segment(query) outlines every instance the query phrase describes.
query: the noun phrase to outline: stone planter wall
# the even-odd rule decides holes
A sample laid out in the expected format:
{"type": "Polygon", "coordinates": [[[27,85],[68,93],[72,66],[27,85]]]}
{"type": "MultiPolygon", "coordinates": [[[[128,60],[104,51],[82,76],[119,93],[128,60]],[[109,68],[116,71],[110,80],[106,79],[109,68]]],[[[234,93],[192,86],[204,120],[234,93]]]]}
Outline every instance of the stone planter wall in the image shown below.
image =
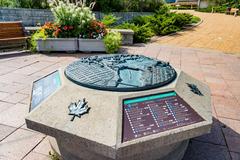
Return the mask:
{"type": "MultiPolygon", "coordinates": [[[[42,26],[45,22],[49,21],[53,21],[54,18],[50,10],[38,9],[32,9],[12,8],[0,8],[0,21],[22,21],[25,27],[26,26],[36,26],[36,24],[40,23],[42,26]]],[[[117,22],[119,23],[130,20],[134,17],[141,15],[146,15],[153,14],[150,12],[114,12],[113,15],[114,13],[117,17],[121,17],[121,19],[117,22]]],[[[98,12],[94,12],[96,16],[97,19],[102,19],[102,18],[104,15],[104,13],[98,12]]]]}
{"type": "Polygon", "coordinates": [[[78,39],[78,43],[79,51],[86,52],[106,52],[106,51],[103,40],[89,39],[78,39]]]}
{"type": "Polygon", "coordinates": [[[116,31],[120,33],[121,33],[122,37],[122,45],[132,45],[133,43],[133,41],[134,31],[130,29],[113,29],[111,30],[116,31]]]}
{"type": "Polygon", "coordinates": [[[37,40],[37,51],[42,52],[50,52],[59,51],[74,52],[78,50],[78,43],[77,38],[48,38],[45,40],[41,39],[37,40]]]}

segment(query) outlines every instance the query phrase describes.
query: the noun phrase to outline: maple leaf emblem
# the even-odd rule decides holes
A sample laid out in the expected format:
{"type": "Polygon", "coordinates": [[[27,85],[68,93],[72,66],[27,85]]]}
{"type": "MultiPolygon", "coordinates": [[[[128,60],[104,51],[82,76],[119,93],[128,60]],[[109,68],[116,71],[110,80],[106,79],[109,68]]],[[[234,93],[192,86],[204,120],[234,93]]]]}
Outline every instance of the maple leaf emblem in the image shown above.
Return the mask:
{"type": "Polygon", "coordinates": [[[87,103],[88,103],[84,97],[83,100],[80,100],[76,103],[71,103],[68,107],[69,111],[69,115],[72,115],[73,116],[71,120],[71,121],[75,121],[74,120],[76,116],[80,118],[81,118],[81,116],[87,113],[89,113],[90,107],[88,107],[87,103]]]}

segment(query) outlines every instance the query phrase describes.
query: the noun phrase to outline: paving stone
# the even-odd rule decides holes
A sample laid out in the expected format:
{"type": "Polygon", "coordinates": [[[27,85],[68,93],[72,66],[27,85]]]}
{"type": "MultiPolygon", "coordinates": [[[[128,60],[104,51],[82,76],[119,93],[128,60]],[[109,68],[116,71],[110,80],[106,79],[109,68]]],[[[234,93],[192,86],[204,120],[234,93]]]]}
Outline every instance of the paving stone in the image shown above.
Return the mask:
{"type": "Polygon", "coordinates": [[[16,128],[4,125],[0,124],[0,142],[9,135],[16,130],[16,128]]]}
{"type": "Polygon", "coordinates": [[[46,137],[36,148],[35,147],[33,151],[40,154],[44,155],[48,155],[50,150],[51,152],[52,150],[52,149],[50,145],[50,143],[48,137],[46,137]]]}
{"type": "Polygon", "coordinates": [[[28,95],[17,93],[13,93],[15,94],[10,95],[7,97],[3,99],[3,101],[16,104],[17,103],[18,103],[27,98],[28,98],[28,95]]]}
{"type": "Polygon", "coordinates": [[[49,156],[34,152],[30,152],[23,160],[51,160],[51,158],[49,156]]]}
{"type": "Polygon", "coordinates": [[[0,101],[0,113],[5,110],[15,105],[10,103],[0,101]]]}
{"type": "Polygon", "coordinates": [[[214,96],[213,98],[214,102],[214,106],[217,114],[217,116],[222,117],[236,119],[240,120],[240,109],[238,101],[233,97],[234,98],[229,98],[214,96]]]}
{"type": "Polygon", "coordinates": [[[31,94],[31,84],[29,84],[26,88],[21,90],[16,93],[19,93],[29,95],[31,94]]]}
{"type": "Polygon", "coordinates": [[[0,101],[4,99],[10,95],[9,93],[4,92],[0,92],[0,101]]]}
{"type": "Polygon", "coordinates": [[[29,106],[22,104],[19,103],[7,109],[0,113],[0,124],[2,124],[15,127],[17,128],[21,126],[25,123],[25,118],[29,110],[29,106]]]}
{"type": "Polygon", "coordinates": [[[30,96],[28,94],[27,97],[19,102],[19,103],[23,104],[30,105],[30,96]]]}
{"type": "Polygon", "coordinates": [[[219,118],[219,120],[224,126],[225,124],[225,128],[221,128],[223,129],[223,133],[226,134],[235,136],[240,135],[240,121],[231,119],[230,117],[230,119],[226,118],[219,118]]]}
{"type": "Polygon", "coordinates": [[[222,122],[223,120],[224,127],[222,129],[228,146],[230,151],[240,153],[240,121],[236,120],[228,119],[224,118],[226,119],[221,119],[222,122]]]}
{"type": "MultiPolygon", "coordinates": [[[[12,67],[17,69],[18,68],[22,68],[33,64],[38,62],[38,60],[34,58],[35,57],[30,55],[28,56],[27,56],[15,58],[10,59],[2,63],[1,64],[1,65],[9,67],[12,67]]],[[[37,57],[39,57],[38,55],[37,57]]]]}
{"type": "Polygon", "coordinates": [[[13,84],[9,84],[2,87],[0,87],[0,92],[1,92],[12,93],[10,94],[15,93],[25,88],[26,88],[26,86],[21,84],[15,84],[17,83],[13,84]]]}
{"type": "Polygon", "coordinates": [[[194,140],[210,143],[218,145],[221,145],[226,146],[226,145],[223,133],[222,132],[222,126],[218,120],[214,119],[213,121],[213,125],[211,131],[211,133],[209,134],[204,135],[196,138],[194,138],[194,140]]]}
{"type": "Polygon", "coordinates": [[[230,154],[232,158],[232,160],[240,160],[240,153],[230,152],[230,154]]]}
{"type": "Polygon", "coordinates": [[[2,75],[10,72],[15,70],[15,68],[3,66],[0,66],[0,75],[2,75]]]}
{"type": "Polygon", "coordinates": [[[183,160],[231,160],[230,154],[229,153],[227,147],[219,145],[209,144],[211,143],[200,142],[192,140],[189,145],[187,150],[184,156],[183,160]]]}
{"type": "Polygon", "coordinates": [[[2,141],[0,143],[0,159],[7,160],[19,160],[21,159],[35,147],[44,137],[45,136],[39,133],[31,132],[26,130],[18,129],[18,130],[2,141]]]}
{"type": "Polygon", "coordinates": [[[0,82],[8,84],[13,84],[15,82],[21,82],[19,83],[24,82],[24,80],[28,80],[25,78],[27,77],[19,74],[9,73],[1,76],[0,77],[0,82]]]}
{"type": "Polygon", "coordinates": [[[227,134],[225,134],[226,141],[229,149],[230,151],[240,153],[240,135],[236,136],[232,136],[227,134]]]}
{"type": "Polygon", "coordinates": [[[223,85],[221,84],[225,85],[225,81],[221,78],[207,77],[205,77],[206,81],[206,82],[211,83],[218,84],[223,85]]]}

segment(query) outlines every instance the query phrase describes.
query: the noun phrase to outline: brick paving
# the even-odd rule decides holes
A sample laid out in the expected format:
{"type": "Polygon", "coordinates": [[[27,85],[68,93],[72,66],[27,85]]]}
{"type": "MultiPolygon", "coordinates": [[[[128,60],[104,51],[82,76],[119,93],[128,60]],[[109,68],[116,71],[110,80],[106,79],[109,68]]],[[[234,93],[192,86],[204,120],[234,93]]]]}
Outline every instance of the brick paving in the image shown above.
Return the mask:
{"type": "MultiPolygon", "coordinates": [[[[151,44],[128,47],[123,50],[133,54],[142,54],[170,62],[174,67],[179,68],[196,78],[208,84],[211,89],[214,123],[211,134],[206,135],[192,139],[185,155],[184,160],[240,160],[240,69],[240,56],[225,54],[219,51],[215,51],[203,49],[186,48],[174,46],[160,45],[156,42],[151,44]]],[[[33,81],[83,56],[88,54],[53,54],[49,55],[33,54],[28,55],[5,58],[0,59],[0,160],[49,160],[48,153],[51,150],[46,135],[27,129],[25,123],[24,118],[28,112],[30,98],[31,86],[33,81]]]]}
{"type": "Polygon", "coordinates": [[[191,11],[187,10],[183,11],[177,11],[180,12],[185,12],[190,13],[199,17],[203,20],[203,23],[199,25],[199,26],[187,31],[180,32],[174,35],[166,36],[160,38],[158,42],[161,44],[175,45],[183,47],[201,48],[205,48],[209,49],[218,50],[225,52],[225,53],[240,54],[240,43],[239,41],[240,37],[240,33],[239,29],[240,25],[240,16],[236,17],[232,15],[228,15],[216,13],[210,14],[212,13],[207,13],[197,12],[190,10],[191,11]]]}

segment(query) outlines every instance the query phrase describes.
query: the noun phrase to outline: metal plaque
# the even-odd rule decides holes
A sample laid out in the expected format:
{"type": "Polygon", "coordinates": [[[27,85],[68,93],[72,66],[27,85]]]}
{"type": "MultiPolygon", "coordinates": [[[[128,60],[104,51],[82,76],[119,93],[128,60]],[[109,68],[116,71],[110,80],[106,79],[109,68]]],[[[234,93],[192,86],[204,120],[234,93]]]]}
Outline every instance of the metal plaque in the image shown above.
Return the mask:
{"type": "Polygon", "coordinates": [[[149,135],[177,128],[196,123],[203,121],[205,120],[197,114],[198,113],[191,108],[187,103],[174,92],[168,92],[166,93],[162,93],[160,94],[137,98],[124,100],[123,103],[123,124],[122,141],[124,142],[149,135]]]}
{"type": "Polygon", "coordinates": [[[34,109],[44,100],[61,86],[61,81],[59,71],[56,71],[52,73],[34,82],[33,81],[32,94],[31,103],[29,111],[31,112],[34,109]]]}
{"type": "Polygon", "coordinates": [[[106,55],[86,57],[79,60],[71,64],[65,69],[65,73],[66,77],[75,83],[83,86],[95,89],[114,91],[138,91],[142,90],[151,89],[169,84],[176,78],[177,74],[175,70],[168,63],[154,59],[149,58],[141,55],[117,54],[115,55],[106,55]]]}

